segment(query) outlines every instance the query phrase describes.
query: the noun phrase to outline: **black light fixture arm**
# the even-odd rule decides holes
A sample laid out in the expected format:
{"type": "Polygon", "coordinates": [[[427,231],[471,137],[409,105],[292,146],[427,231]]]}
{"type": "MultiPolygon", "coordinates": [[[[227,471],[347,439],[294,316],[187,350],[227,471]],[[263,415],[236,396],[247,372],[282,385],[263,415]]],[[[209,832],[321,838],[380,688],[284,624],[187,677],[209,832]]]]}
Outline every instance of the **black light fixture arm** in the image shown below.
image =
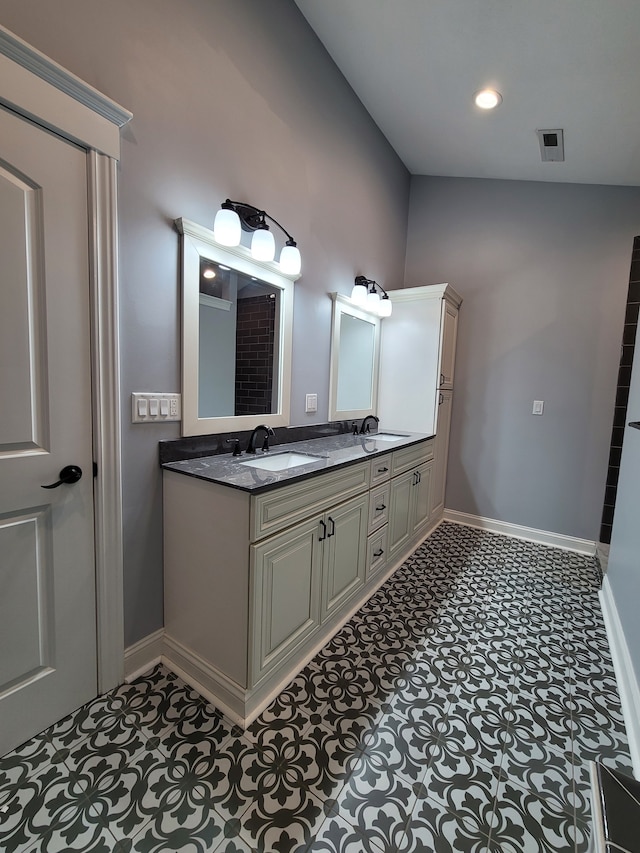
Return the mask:
{"type": "Polygon", "coordinates": [[[383,293],[386,298],[388,298],[388,295],[385,289],[377,282],[371,279],[366,278],[365,276],[360,275],[355,277],[355,285],[365,285],[369,290],[369,286],[373,286],[379,289],[383,293]]]}
{"type": "Polygon", "coordinates": [[[293,246],[297,245],[290,233],[274,218],[265,211],[245,202],[240,202],[227,199],[221,206],[224,209],[230,209],[235,211],[240,219],[241,225],[244,230],[252,232],[262,228],[266,228],[265,218],[274,223],[287,236],[287,241],[286,245],[293,246]]]}

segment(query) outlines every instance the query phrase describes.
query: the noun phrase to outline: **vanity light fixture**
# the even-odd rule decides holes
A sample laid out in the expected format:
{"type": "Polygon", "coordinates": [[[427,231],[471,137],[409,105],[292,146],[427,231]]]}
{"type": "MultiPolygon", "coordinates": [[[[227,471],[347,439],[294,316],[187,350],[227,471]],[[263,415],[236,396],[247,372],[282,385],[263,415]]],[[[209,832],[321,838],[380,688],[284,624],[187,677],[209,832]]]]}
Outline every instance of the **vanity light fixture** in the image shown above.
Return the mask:
{"type": "Polygon", "coordinates": [[[484,89],[475,93],[474,98],[474,103],[480,108],[484,110],[492,110],[501,104],[503,99],[501,94],[495,90],[491,89],[484,89]]]}
{"type": "Polygon", "coordinates": [[[251,244],[251,251],[254,259],[264,261],[272,261],[275,256],[275,241],[267,223],[267,219],[277,226],[286,236],[287,240],[281,252],[279,261],[282,272],[288,275],[296,275],[300,273],[301,265],[301,256],[294,239],[279,222],[264,211],[249,204],[226,199],[216,215],[214,223],[214,236],[217,242],[223,245],[232,247],[240,244],[242,230],[253,233],[251,244]]]}
{"type": "Polygon", "coordinates": [[[375,312],[381,317],[387,317],[391,315],[392,311],[392,303],[388,296],[387,292],[376,282],[363,276],[356,276],[351,294],[351,298],[354,303],[365,306],[370,310],[375,312]]]}

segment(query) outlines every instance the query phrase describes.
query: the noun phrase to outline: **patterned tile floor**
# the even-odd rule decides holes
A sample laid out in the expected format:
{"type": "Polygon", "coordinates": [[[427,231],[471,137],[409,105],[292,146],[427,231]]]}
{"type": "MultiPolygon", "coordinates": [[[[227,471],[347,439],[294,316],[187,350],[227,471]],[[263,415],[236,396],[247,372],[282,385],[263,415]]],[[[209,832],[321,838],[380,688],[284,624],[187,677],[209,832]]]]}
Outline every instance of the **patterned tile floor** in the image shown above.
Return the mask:
{"type": "Polygon", "coordinates": [[[631,771],[618,694],[597,595],[597,574],[594,559],[452,524],[442,524],[245,733],[229,725],[210,705],[163,667],[100,698],[0,760],[0,851],[31,851],[138,851],[325,853],[543,853],[581,853],[587,849],[590,814],[587,761],[597,755],[609,766],[631,771]]]}

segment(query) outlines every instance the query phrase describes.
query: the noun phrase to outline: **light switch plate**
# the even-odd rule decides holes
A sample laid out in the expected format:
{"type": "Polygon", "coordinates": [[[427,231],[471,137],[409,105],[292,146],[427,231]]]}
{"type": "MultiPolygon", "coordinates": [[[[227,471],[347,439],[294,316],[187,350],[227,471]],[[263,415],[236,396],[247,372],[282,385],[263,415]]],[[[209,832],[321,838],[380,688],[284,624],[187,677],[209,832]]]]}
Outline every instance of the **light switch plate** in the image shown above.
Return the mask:
{"type": "Polygon", "coordinates": [[[544,401],[538,400],[534,400],[533,403],[532,415],[542,415],[544,407],[544,401]]]}
{"type": "Polygon", "coordinates": [[[181,421],[181,395],[176,393],[154,392],[135,392],[131,394],[132,406],[132,423],[143,423],[181,421]]]}
{"type": "Polygon", "coordinates": [[[317,394],[306,394],[305,413],[313,413],[317,412],[317,394]]]}

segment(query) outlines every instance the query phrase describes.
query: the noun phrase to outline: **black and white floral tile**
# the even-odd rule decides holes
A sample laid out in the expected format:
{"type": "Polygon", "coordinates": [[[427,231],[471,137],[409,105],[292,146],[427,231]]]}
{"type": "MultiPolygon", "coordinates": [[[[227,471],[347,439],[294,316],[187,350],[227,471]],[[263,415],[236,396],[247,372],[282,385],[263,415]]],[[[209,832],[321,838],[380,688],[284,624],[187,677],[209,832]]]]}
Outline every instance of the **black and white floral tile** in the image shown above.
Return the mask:
{"type": "Polygon", "coordinates": [[[592,558],[444,522],[245,732],[234,727],[178,678],[162,667],[100,698],[0,760],[0,851],[27,853],[62,851],[105,853],[180,851],[187,853],[420,853],[584,853],[588,846],[590,815],[588,760],[596,758],[615,770],[632,771],[615,678],[598,600],[598,575],[592,558]]]}

